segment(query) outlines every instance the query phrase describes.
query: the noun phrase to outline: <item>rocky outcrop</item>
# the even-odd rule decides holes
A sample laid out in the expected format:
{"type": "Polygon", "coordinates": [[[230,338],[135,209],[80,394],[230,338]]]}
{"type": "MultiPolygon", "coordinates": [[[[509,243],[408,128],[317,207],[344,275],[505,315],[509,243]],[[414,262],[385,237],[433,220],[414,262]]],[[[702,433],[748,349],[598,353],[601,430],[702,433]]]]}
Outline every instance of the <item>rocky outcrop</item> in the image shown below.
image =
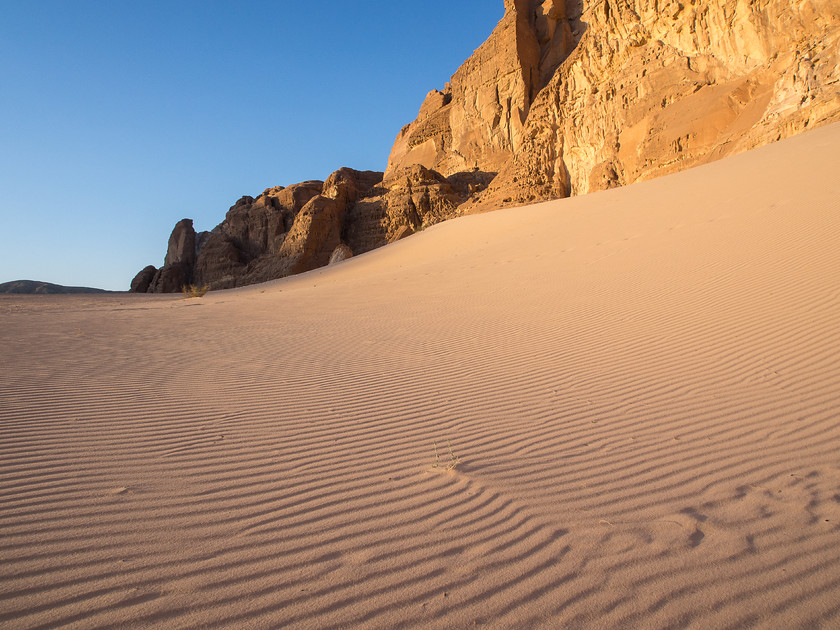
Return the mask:
{"type": "Polygon", "coordinates": [[[370,194],[360,199],[348,211],[344,240],[356,255],[371,250],[393,241],[398,233],[405,235],[406,228],[411,233],[457,215],[459,206],[467,200],[471,194],[486,187],[495,174],[479,171],[460,173],[447,178],[437,172],[418,165],[391,170],[378,186],[371,190],[370,194]]]}
{"type": "Polygon", "coordinates": [[[288,234],[292,229],[297,215],[308,202],[322,192],[324,182],[312,180],[286,187],[279,186],[267,189],[256,198],[248,196],[242,197],[229,210],[224,221],[208,233],[204,243],[200,243],[194,271],[194,283],[216,289],[240,286],[282,277],[284,266],[278,255],[288,234]]]}
{"type": "Polygon", "coordinates": [[[840,5],[830,0],[735,0],[724,3],[696,3],[654,0],[605,0],[584,3],[580,16],[570,21],[576,46],[532,103],[519,146],[476,206],[486,208],[591,192],[660,176],[775,141],[814,126],[840,119],[840,5]]]}
{"type": "MultiPolygon", "coordinates": [[[[182,219],[175,226],[170,236],[163,266],[157,270],[148,287],[147,292],[158,293],[180,292],[184,286],[191,283],[197,254],[197,236],[191,219],[182,219]]],[[[143,273],[148,271],[148,266],[136,276],[137,284],[137,292],[143,285],[143,273]]]]}
{"type": "Polygon", "coordinates": [[[132,280],[130,284],[130,291],[138,293],[166,293],[179,291],[191,282],[196,259],[199,240],[193,227],[193,221],[189,219],[182,219],[175,226],[170,236],[163,266],[159,269],[150,265],[141,270],[132,280]]]}
{"type": "Polygon", "coordinates": [[[130,292],[143,293],[147,293],[158,270],[155,266],[149,265],[139,272],[132,280],[130,286],[130,292]]]}
{"type": "Polygon", "coordinates": [[[352,257],[353,253],[351,249],[347,245],[342,243],[333,251],[331,255],[329,260],[328,265],[333,265],[348,259],[352,257]]]}
{"type": "Polygon", "coordinates": [[[346,205],[339,200],[319,195],[309,201],[298,215],[279,252],[285,268],[283,275],[300,273],[328,264],[331,253],[340,245],[346,205]]]}
{"type": "MultiPolygon", "coordinates": [[[[339,252],[360,254],[412,234],[426,226],[465,213],[601,190],[667,174],[786,137],[809,127],[840,120],[840,10],[837,0],[729,0],[720,4],[672,0],[505,0],[505,14],[491,35],[457,71],[443,89],[429,92],[416,118],[398,133],[384,174],[341,169],[327,179],[268,189],[257,198],[243,197],[229,211],[224,221],[209,233],[195,234],[191,223],[175,226],[164,265],[149,282],[148,291],[177,291],[187,281],[220,289],[267,280],[324,266],[339,252]]],[[[149,273],[145,269],[132,284],[132,290],[142,290],[149,273]]]]}
{"type": "Polygon", "coordinates": [[[418,164],[446,175],[477,169],[488,172],[497,172],[521,144],[529,111],[534,99],[576,44],[571,30],[579,11],[563,0],[505,0],[505,15],[491,35],[457,71],[442,91],[434,90],[427,95],[416,120],[403,128],[398,135],[390,154],[386,175],[406,166],[418,164]]]}
{"type": "Polygon", "coordinates": [[[196,258],[196,233],[191,219],[183,219],[177,223],[172,232],[168,244],[168,248],[164,263],[164,268],[173,265],[182,264],[188,267],[194,266],[196,258]]]}
{"type": "Polygon", "coordinates": [[[342,168],[330,175],[325,182],[315,181],[268,189],[256,198],[244,196],[230,208],[224,221],[210,232],[195,234],[190,220],[179,221],[171,236],[164,266],[159,270],[148,266],[132,281],[132,292],[177,292],[186,284],[206,285],[212,289],[232,288],[305,272],[381,246],[424,227],[455,216],[459,206],[477,192],[486,188],[495,174],[478,171],[458,173],[448,178],[419,165],[396,170],[383,180],[383,173],[342,168]],[[150,272],[154,277],[146,283],[150,272]]]}

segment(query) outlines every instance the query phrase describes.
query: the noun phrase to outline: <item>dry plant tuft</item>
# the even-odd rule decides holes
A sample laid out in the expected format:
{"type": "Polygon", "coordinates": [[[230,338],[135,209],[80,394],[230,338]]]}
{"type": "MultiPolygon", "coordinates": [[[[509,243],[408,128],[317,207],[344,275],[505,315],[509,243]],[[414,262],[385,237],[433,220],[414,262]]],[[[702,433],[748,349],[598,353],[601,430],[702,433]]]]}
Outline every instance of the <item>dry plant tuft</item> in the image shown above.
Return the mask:
{"type": "Polygon", "coordinates": [[[440,456],[436,442],[434,443],[435,457],[435,463],[433,464],[433,468],[444,468],[448,471],[454,470],[458,465],[460,461],[460,457],[455,454],[452,447],[451,441],[447,439],[448,451],[451,459],[443,466],[440,460],[440,456]]]}
{"type": "Polygon", "coordinates": [[[204,296],[209,290],[208,285],[204,285],[200,287],[190,284],[192,285],[182,285],[182,292],[186,298],[199,298],[204,296]]]}

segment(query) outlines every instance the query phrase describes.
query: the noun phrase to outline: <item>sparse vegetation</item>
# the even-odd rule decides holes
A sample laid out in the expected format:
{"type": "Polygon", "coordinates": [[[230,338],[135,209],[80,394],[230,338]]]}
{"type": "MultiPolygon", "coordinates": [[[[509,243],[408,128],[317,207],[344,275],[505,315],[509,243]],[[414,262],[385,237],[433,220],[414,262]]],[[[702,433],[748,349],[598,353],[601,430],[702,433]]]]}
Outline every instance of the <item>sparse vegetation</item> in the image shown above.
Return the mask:
{"type": "Polygon", "coordinates": [[[435,458],[435,463],[433,464],[433,468],[444,468],[448,471],[454,470],[458,465],[460,461],[460,457],[455,454],[450,440],[447,440],[448,451],[450,458],[448,462],[444,465],[442,464],[436,441],[434,444],[435,458]]]}
{"type": "Polygon", "coordinates": [[[184,285],[182,288],[182,292],[186,298],[198,298],[202,297],[209,291],[209,287],[205,285],[198,287],[195,285],[189,284],[191,285],[184,285]]]}

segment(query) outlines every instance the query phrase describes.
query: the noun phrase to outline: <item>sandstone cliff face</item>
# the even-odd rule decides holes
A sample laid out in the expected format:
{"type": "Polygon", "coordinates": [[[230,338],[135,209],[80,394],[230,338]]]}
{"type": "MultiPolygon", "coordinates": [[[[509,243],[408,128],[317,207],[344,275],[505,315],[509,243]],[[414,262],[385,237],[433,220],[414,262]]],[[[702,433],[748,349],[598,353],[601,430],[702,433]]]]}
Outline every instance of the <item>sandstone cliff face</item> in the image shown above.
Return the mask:
{"type": "Polygon", "coordinates": [[[242,197],[212,232],[196,234],[189,219],[179,223],[173,232],[163,268],[146,267],[132,282],[132,291],[172,292],[189,282],[224,289],[307,271],[398,240],[426,226],[464,213],[596,191],[663,175],[771,142],[817,125],[840,120],[840,0],[729,0],[712,4],[685,0],[504,0],[505,15],[484,44],[457,70],[443,90],[429,92],[416,119],[397,134],[385,174],[341,169],[327,179],[268,189],[257,198],[242,197]]]}
{"type": "Polygon", "coordinates": [[[457,215],[459,206],[480,190],[484,190],[495,174],[478,171],[457,173],[447,178],[437,172],[419,165],[415,165],[391,170],[378,186],[371,190],[369,195],[360,199],[348,211],[348,220],[345,232],[345,240],[355,254],[366,252],[409,235],[424,228],[457,215]]]}
{"type": "Polygon", "coordinates": [[[422,105],[417,119],[402,129],[393,146],[386,171],[386,176],[403,167],[418,164],[446,175],[477,169],[488,172],[497,172],[522,142],[526,119],[534,99],[575,45],[572,28],[580,12],[564,0],[505,0],[505,15],[491,35],[459,69],[444,90],[430,92],[422,105]]]}
{"type": "Polygon", "coordinates": [[[310,200],[321,193],[323,186],[322,181],[307,181],[290,186],[269,188],[255,198],[248,196],[243,197],[230,208],[223,222],[211,231],[199,248],[192,281],[198,285],[207,285],[213,288],[228,288],[265,281],[278,277],[282,266],[278,256],[287,235],[292,230],[297,215],[310,200]]]}
{"type": "Polygon", "coordinates": [[[701,3],[654,0],[601,0],[586,2],[573,34],[577,45],[532,104],[519,145],[478,205],[484,208],[595,191],[667,174],[786,137],[812,126],[840,119],[840,58],[840,3],[835,0],[732,0],[722,3],[701,3]]]}

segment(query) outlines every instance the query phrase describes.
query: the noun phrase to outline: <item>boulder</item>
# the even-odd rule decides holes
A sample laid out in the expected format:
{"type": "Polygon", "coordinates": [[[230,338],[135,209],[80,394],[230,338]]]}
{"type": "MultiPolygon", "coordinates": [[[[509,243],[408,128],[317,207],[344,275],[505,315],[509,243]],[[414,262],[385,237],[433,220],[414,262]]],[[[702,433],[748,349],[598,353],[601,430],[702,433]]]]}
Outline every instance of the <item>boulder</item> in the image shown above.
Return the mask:
{"type": "Polygon", "coordinates": [[[329,260],[328,265],[333,265],[348,259],[352,257],[353,253],[349,246],[345,244],[341,243],[333,251],[331,255],[329,260]]]}
{"type": "Polygon", "coordinates": [[[139,272],[132,280],[130,286],[130,292],[141,293],[146,293],[148,290],[158,270],[155,266],[149,265],[139,272]]]}

